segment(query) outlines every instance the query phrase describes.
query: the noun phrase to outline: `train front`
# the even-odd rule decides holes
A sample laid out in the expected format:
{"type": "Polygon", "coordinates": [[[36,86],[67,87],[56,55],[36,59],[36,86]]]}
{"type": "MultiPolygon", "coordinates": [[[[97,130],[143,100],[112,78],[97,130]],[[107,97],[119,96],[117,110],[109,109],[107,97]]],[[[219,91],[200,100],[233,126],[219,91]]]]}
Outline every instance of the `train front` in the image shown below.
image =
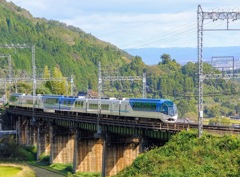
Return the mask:
{"type": "Polygon", "coordinates": [[[160,112],[161,112],[165,115],[163,116],[164,118],[163,122],[164,120],[164,122],[173,123],[177,121],[178,117],[178,112],[177,107],[172,101],[168,100],[164,100],[162,104],[162,108],[160,112]]]}

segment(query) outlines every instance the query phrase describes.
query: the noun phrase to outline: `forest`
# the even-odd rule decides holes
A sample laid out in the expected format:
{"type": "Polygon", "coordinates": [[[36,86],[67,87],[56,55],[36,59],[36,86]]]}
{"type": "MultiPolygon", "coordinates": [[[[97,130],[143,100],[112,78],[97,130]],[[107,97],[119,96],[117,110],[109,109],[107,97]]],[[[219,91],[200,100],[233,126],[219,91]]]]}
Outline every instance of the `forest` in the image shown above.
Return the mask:
{"type": "MultiPolygon", "coordinates": [[[[179,117],[187,117],[196,120],[197,116],[198,90],[198,63],[190,62],[182,66],[168,54],[159,54],[159,64],[150,66],[146,65],[139,56],[132,56],[124,51],[109,43],[102,41],[78,28],[53,20],[47,20],[43,18],[35,18],[26,10],[13,4],[4,0],[0,0],[1,3],[0,8],[0,54],[5,55],[11,55],[13,72],[13,77],[18,78],[31,77],[32,71],[32,51],[28,48],[2,47],[8,44],[18,44],[35,45],[35,50],[36,72],[38,78],[66,78],[62,81],[48,81],[37,83],[37,93],[42,94],[60,94],[69,95],[70,91],[69,82],[66,77],[74,76],[74,93],[76,94],[80,91],[86,91],[90,89],[97,92],[98,86],[98,63],[101,62],[102,74],[120,75],[123,76],[141,76],[146,72],[146,89],[148,98],[167,98],[173,100],[177,105],[179,112],[179,117]]],[[[239,98],[240,84],[239,80],[233,79],[225,80],[219,79],[217,80],[208,80],[204,81],[204,116],[210,118],[235,116],[240,114],[240,103],[239,98]]],[[[119,98],[128,97],[142,97],[142,81],[104,81],[103,93],[105,97],[115,97],[119,98]]],[[[31,93],[32,86],[30,82],[19,81],[17,84],[9,84],[9,90],[13,91],[18,87],[18,92],[27,93],[31,93]]],[[[5,79],[8,75],[8,60],[4,57],[0,59],[0,77],[5,79]]],[[[219,70],[215,69],[208,63],[204,63],[203,73],[221,73],[219,70]]]]}

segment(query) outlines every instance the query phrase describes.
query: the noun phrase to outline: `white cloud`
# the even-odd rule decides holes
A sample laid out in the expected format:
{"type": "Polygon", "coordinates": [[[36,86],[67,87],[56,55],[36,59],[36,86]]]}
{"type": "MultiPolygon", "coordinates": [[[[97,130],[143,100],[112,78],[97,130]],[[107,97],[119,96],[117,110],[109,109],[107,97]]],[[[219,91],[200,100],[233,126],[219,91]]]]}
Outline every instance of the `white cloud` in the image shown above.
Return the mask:
{"type": "Polygon", "coordinates": [[[172,31],[176,31],[176,37],[181,34],[178,34],[190,29],[186,29],[188,28],[193,29],[192,25],[195,25],[192,22],[192,17],[196,15],[191,13],[187,12],[186,13],[170,14],[138,14],[134,15],[130,14],[120,15],[122,14],[102,15],[97,15],[97,14],[90,16],[80,16],[76,18],[67,20],[63,20],[65,23],[81,27],[85,31],[91,31],[92,34],[98,36],[102,39],[119,45],[119,47],[124,48],[134,46],[134,42],[136,42],[136,45],[140,47],[144,47],[144,44],[153,44],[152,47],[158,43],[154,43],[157,39],[162,40],[160,39],[167,36],[162,36],[163,33],[173,38],[174,37],[172,31]],[[187,21],[178,20],[180,19],[184,19],[187,21]],[[140,41],[143,44],[139,45],[140,41]]]}

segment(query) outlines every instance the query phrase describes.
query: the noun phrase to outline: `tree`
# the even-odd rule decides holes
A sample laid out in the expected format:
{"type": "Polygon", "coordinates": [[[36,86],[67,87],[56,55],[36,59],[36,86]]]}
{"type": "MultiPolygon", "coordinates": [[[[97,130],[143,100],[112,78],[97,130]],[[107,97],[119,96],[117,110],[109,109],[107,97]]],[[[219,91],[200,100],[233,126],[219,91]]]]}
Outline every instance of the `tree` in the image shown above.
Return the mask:
{"type": "MultiPolygon", "coordinates": [[[[171,60],[171,56],[168,54],[163,54],[160,58],[162,59],[162,63],[163,65],[168,64],[171,60]]],[[[160,64],[160,63],[159,62],[159,64],[160,64]]]]}
{"type": "Polygon", "coordinates": [[[67,94],[67,82],[65,78],[63,77],[62,73],[58,67],[54,67],[53,74],[53,78],[58,79],[60,80],[56,81],[52,81],[53,91],[53,93],[62,95],[67,94]]]}
{"type": "Polygon", "coordinates": [[[185,100],[181,100],[177,105],[177,106],[179,113],[179,117],[183,117],[183,115],[185,115],[188,111],[189,108],[187,100],[183,99],[185,100]]]}
{"type": "MultiPolygon", "coordinates": [[[[50,79],[51,75],[50,76],[50,71],[48,67],[48,66],[45,65],[43,74],[43,78],[47,80],[48,79],[50,79]]],[[[44,86],[48,88],[50,90],[52,90],[52,84],[50,80],[46,81],[44,86]]]]}
{"type": "Polygon", "coordinates": [[[235,107],[236,113],[239,114],[240,114],[240,103],[238,103],[235,107]]]}

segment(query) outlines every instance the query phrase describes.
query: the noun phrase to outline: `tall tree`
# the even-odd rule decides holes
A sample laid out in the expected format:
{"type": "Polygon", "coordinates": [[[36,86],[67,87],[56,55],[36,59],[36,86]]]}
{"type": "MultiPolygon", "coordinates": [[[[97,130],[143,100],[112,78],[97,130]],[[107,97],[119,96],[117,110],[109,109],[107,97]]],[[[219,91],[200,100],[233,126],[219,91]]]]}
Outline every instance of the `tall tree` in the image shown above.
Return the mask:
{"type": "Polygon", "coordinates": [[[171,56],[168,54],[164,54],[160,57],[162,60],[162,64],[168,64],[171,60],[171,56]]]}
{"type": "Polygon", "coordinates": [[[50,71],[48,67],[48,66],[45,65],[44,67],[43,78],[47,80],[49,80],[45,82],[45,87],[46,87],[50,90],[52,90],[52,84],[50,80],[47,79],[50,79],[51,76],[50,71]]]}
{"type": "Polygon", "coordinates": [[[53,78],[58,79],[60,80],[52,81],[53,91],[53,93],[63,95],[65,94],[66,96],[67,92],[67,82],[65,78],[64,78],[60,69],[58,68],[60,67],[54,67],[53,74],[53,78]]]}

